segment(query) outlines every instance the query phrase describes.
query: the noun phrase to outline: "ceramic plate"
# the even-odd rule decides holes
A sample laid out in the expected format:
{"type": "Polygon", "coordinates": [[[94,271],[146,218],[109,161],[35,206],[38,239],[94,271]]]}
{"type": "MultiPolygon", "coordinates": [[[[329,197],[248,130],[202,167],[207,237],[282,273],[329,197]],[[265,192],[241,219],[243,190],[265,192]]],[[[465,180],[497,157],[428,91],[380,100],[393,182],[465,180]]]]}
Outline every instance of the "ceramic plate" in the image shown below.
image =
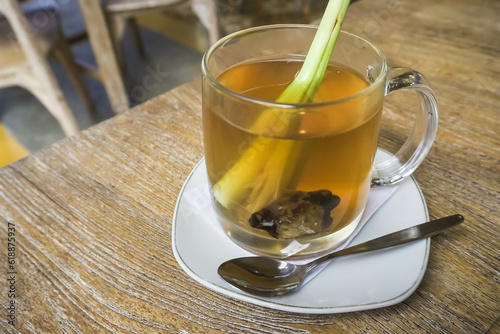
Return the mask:
{"type": "MultiPolygon", "coordinates": [[[[249,255],[246,251],[235,245],[214,223],[207,191],[198,191],[208,184],[204,159],[194,169],[186,181],[179,195],[173,219],[172,247],[177,261],[186,273],[200,283],[213,290],[237,299],[270,308],[299,313],[336,313],[357,311],[389,306],[403,301],[415,291],[422,279],[427,265],[431,239],[426,239],[384,250],[335,259],[315,278],[298,291],[288,295],[277,297],[258,297],[239,290],[231,286],[218,276],[217,269],[220,264],[229,259],[249,255]],[[188,191],[191,191],[189,200],[185,197],[188,191]],[[197,191],[193,201],[192,192],[197,191]]],[[[428,215],[425,201],[418,185],[413,178],[408,178],[400,183],[397,191],[367,222],[350,244],[353,245],[389,233],[428,221],[428,215]]],[[[379,151],[376,158],[383,158],[387,153],[379,151]]]]}

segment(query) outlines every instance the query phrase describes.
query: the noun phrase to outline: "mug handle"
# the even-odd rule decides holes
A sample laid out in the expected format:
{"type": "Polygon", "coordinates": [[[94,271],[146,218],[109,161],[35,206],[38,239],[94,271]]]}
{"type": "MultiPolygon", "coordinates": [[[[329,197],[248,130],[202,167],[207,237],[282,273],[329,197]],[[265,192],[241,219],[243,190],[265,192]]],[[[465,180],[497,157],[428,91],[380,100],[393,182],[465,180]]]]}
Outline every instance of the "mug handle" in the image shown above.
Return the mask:
{"type": "Polygon", "coordinates": [[[438,105],[435,95],[428,82],[422,74],[412,69],[403,67],[389,67],[387,74],[385,96],[400,89],[413,89],[417,92],[419,103],[416,120],[413,128],[409,136],[403,145],[394,156],[384,161],[374,164],[372,179],[372,186],[386,186],[394,185],[413,173],[423,160],[429,151],[432,145],[436,135],[438,123],[438,105]]]}

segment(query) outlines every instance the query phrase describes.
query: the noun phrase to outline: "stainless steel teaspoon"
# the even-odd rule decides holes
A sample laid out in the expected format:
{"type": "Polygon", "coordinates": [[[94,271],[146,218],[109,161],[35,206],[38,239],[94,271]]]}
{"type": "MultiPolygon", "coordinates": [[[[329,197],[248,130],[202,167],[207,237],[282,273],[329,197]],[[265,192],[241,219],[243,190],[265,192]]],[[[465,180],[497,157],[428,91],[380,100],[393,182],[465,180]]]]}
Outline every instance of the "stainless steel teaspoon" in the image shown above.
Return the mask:
{"type": "Polygon", "coordinates": [[[275,259],[257,256],[232,259],[221,264],[218,269],[218,274],[230,284],[249,293],[262,296],[277,296],[287,294],[300,288],[308,275],[320,264],[331,259],[342,256],[382,249],[430,237],[458,224],[464,221],[464,217],[458,214],[435,220],[405,229],[326,255],[304,265],[297,265],[275,259]]]}

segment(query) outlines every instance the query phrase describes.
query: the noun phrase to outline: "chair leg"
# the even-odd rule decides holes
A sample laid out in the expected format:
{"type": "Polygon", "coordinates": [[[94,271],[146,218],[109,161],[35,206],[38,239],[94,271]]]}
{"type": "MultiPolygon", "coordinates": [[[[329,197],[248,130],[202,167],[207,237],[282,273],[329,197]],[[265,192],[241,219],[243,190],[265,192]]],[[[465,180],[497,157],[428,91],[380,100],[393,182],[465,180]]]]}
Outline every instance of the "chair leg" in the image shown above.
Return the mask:
{"type": "Polygon", "coordinates": [[[107,17],[108,24],[110,32],[110,36],[115,50],[116,58],[118,65],[122,75],[126,72],[126,70],[123,48],[123,37],[125,30],[127,18],[119,14],[108,14],[107,17]]]}
{"type": "Polygon", "coordinates": [[[132,40],[136,49],[140,56],[144,58],[145,56],[145,51],[143,43],[141,37],[138,24],[136,18],[132,17],[127,20],[127,25],[128,25],[132,40]]]}
{"type": "Polygon", "coordinates": [[[37,65],[39,66],[32,69],[38,69],[35,73],[28,71],[21,74],[17,77],[16,85],[24,88],[32,93],[45,107],[59,123],[64,133],[68,136],[75,134],[79,131],[79,127],[74,115],[69,107],[61,89],[54,75],[50,70],[47,62],[44,60],[37,65]]]}
{"type": "Polygon", "coordinates": [[[210,45],[214,44],[220,37],[218,22],[218,16],[216,2],[215,0],[191,0],[191,7],[193,11],[197,16],[202,24],[208,31],[208,37],[210,45]]]}
{"type": "Polygon", "coordinates": [[[91,98],[89,91],[75,62],[73,54],[67,42],[61,32],[59,32],[59,37],[57,43],[52,51],[57,60],[62,64],[66,71],[77,93],[84,104],[88,110],[92,112],[95,111],[95,106],[91,98]]]}
{"type": "Polygon", "coordinates": [[[79,132],[79,127],[76,120],[67,103],[63,95],[61,90],[57,87],[45,87],[47,88],[42,90],[38,89],[29,89],[39,100],[47,109],[59,123],[64,133],[68,136],[70,136],[79,132]]]}

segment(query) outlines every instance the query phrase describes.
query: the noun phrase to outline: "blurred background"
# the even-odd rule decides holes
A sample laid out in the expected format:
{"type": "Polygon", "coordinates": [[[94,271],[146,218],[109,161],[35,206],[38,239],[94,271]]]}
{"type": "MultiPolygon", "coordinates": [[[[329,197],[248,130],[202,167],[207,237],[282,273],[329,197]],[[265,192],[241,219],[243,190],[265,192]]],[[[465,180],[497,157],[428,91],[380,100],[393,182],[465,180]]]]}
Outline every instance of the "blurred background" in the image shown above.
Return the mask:
{"type": "MultiPolygon", "coordinates": [[[[120,42],[121,50],[123,82],[129,101],[129,107],[142,103],[158,95],[200,76],[200,65],[203,54],[211,44],[206,27],[200,21],[199,15],[194,14],[189,0],[174,6],[147,11],[138,11],[134,18],[142,44],[142,51],[134,43],[134,30],[127,27],[120,42]],[[138,90],[148,75],[156,78],[155,84],[147,89],[138,90]]],[[[20,87],[4,85],[0,90],[0,167],[14,161],[64,138],[65,134],[57,120],[32,92],[20,87]]],[[[218,37],[249,27],[274,23],[308,23],[319,19],[328,0],[213,0],[215,3],[218,37]]],[[[89,102],[82,98],[63,64],[50,54],[47,59],[50,68],[75,119],[82,130],[115,115],[104,85],[92,74],[83,70],[79,74],[88,93],[89,102]]],[[[86,64],[97,68],[95,54],[86,35],[88,18],[86,23],[78,0],[34,0],[21,2],[22,14],[33,15],[33,10],[39,10],[48,6],[57,10],[63,37],[68,43],[73,58],[77,64],[86,64]]],[[[2,56],[6,57],[7,49],[12,46],[12,33],[8,33],[7,21],[3,15],[0,19],[0,33],[4,38],[9,37],[8,43],[0,43],[0,66],[2,61],[2,56]]],[[[111,6],[116,2],[133,3],[135,0],[109,0],[100,2],[111,6]]]]}

